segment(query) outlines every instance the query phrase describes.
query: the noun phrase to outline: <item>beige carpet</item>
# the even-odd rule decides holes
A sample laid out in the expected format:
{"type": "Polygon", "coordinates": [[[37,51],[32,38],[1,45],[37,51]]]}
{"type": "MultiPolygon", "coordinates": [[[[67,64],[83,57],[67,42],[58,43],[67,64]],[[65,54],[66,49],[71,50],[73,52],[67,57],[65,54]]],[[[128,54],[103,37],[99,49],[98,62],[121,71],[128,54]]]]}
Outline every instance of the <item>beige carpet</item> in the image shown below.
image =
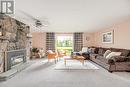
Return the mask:
{"type": "Polygon", "coordinates": [[[84,65],[82,65],[82,63],[80,61],[76,60],[67,60],[66,64],[65,66],[64,61],[58,62],[55,67],[56,70],[82,70],[95,69],[99,69],[99,68],[95,66],[95,65],[90,62],[86,60],[84,63],[84,65]]]}
{"type": "Polygon", "coordinates": [[[35,63],[21,72],[19,73],[14,77],[5,82],[0,82],[0,87],[130,87],[130,73],[126,72],[122,72],[110,73],[104,69],[100,67],[95,64],[93,64],[100,68],[97,70],[93,69],[87,70],[56,70],[54,69],[55,65],[56,64],[52,62],[48,64],[46,60],[35,60],[35,63]]]}

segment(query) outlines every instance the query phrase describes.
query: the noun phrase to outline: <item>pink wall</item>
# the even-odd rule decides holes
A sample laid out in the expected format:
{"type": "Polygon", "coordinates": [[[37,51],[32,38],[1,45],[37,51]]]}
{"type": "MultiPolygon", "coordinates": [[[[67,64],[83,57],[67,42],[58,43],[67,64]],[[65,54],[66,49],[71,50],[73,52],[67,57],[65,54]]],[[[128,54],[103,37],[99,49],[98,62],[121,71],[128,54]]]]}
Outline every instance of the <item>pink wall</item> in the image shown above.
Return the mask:
{"type": "Polygon", "coordinates": [[[83,33],[83,47],[89,47],[94,45],[95,43],[95,38],[94,40],[95,36],[94,38],[94,33],[89,33],[85,32],[87,33],[83,33]]]}
{"type": "Polygon", "coordinates": [[[32,47],[41,48],[46,49],[46,33],[32,33],[32,47]]]}
{"type": "Polygon", "coordinates": [[[115,26],[108,28],[104,29],[94,33],[95,40],[94,43],[95,41],[94,45],[95,46],[104,47],[108,47],[119,48],[130,49],[130,21],[128,21],[123,23],[117,24],[115,26]],[[113,44],[103,43],[102,42],[102,33],[109,31],[110,31],[113,30],[114,32],[114,43],[113,44]]]}

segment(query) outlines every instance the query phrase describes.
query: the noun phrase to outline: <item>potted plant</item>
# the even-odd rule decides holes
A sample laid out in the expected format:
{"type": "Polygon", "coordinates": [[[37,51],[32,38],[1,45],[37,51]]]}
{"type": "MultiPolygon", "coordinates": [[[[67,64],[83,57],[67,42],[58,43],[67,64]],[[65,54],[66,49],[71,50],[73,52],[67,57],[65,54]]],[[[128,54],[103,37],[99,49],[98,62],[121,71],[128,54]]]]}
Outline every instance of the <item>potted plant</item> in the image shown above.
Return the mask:
{"type": "Polygon", "coordinates": [[[32,51],[32,58],[39,58],[39,53],[38,55],[39,51],[38,48],[33,48],[32,51]]]}

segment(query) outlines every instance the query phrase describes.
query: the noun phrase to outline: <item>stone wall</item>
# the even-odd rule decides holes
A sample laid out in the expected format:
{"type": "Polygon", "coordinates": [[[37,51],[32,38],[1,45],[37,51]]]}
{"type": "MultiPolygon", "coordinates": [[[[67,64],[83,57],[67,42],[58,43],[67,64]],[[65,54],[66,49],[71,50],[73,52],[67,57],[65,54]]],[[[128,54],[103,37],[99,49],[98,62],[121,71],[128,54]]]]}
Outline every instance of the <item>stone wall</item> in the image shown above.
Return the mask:
{"type": "MultiPolygon", "coordinates": [[[[30,29],[29,26],[28,26],[25,24],[6,15],[1,14],[0,17],[0,32],[3,32],[1,33],[2,35],[0,37],[0,51],[4,52],[5,51],[13,50],[22,49],[26,49],[27,44],[29,43],[28,41],[27,34],[30,33],[30,29]]],[[[1,67],[2,68],[2,64],[0,64],[1,67]]],[[[26,50],[30,50],[29,48],[26,50]]],[[[4,58],[1,59],[4,60],[4,58]]],[[[0,72],[1,72],[3,71],[0,71],[0,72]]],[[[0,69],[1,70],[3,69],[1,69],[0,69]]]]}

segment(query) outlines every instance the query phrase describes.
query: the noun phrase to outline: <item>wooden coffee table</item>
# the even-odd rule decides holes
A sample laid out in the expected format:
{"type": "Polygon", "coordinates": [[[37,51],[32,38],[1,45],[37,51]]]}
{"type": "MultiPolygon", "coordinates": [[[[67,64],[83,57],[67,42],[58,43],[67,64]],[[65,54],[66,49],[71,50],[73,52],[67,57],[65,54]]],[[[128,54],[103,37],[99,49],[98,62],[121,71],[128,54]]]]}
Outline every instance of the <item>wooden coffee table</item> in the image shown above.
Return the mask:
{"type": "Polygon", "coordinates": [[[84,64],[84,60],[86,59],[82,56],[72,56],[74,57],[69,56],[65,56],[64,59],[64,64],[66,65],[67,60],[77,60],[81,62],[82,64],[83,66],[84,64]]]}

